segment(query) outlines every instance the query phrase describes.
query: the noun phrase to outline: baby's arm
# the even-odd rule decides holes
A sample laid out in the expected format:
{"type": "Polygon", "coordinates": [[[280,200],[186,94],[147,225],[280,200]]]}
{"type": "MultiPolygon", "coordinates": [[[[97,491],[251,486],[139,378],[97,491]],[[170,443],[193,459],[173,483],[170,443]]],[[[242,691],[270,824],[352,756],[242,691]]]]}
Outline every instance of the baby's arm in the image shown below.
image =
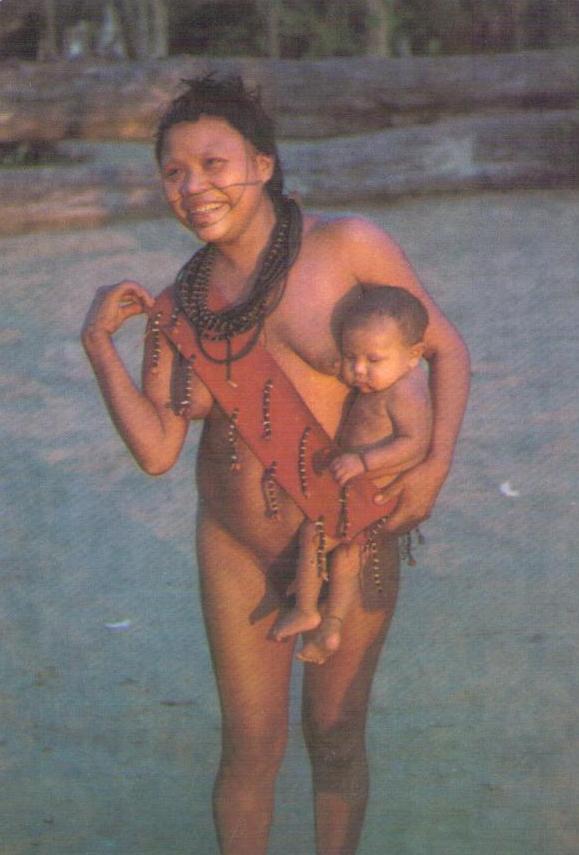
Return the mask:
{"type": "Polygon", "coordinates": [[[338,483],[342,486],[354,477],[364,472],[369,472],[373,475],[388,475],[391,469],[398,473],[401,468],[410,468],[425,458],[429,450],[432,421],[432,411],[427,384],[424,375],[415,374],[399,381],[389,390],[385,402],[386,413],[393,426],[393,437],[386,440],[383,445],[379,445],[361,453],[347,453],[340,455],[333,460],[330,468],[338,483]]]}

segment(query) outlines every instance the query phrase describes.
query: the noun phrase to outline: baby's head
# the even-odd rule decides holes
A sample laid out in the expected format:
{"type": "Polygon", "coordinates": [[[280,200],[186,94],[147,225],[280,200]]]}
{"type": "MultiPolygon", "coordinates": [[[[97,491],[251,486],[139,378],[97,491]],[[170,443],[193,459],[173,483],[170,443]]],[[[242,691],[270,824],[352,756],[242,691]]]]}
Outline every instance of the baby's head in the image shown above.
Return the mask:
{"type": "Polygon", "coordinates": [[[403,288],[388,286],[363,286],[363,291],[358,300],[350,305],[341,327],[342,376],[347,385],[357,388],[362,393],[382,391],[390,387],[419,364],[424,351],[424,336],[428,322],[427,311],[419,300],[403,288]]]}

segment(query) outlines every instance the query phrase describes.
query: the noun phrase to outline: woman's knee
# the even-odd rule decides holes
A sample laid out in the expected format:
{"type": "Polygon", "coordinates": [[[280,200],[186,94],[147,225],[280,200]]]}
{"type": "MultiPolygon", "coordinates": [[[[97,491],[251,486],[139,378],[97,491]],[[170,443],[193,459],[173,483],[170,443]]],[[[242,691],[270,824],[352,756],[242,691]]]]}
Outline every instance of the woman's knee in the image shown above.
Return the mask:
{"type": "Polygon", "coordinates": [[[339,774],[359,764],[365,757],[365,739],[364,728],[356,719],[346,718],[330,723],[322,723],[306,715],[303,722],[304,737],[310,758],[314,768],[325,769],[339,774]]]}
{"type": "Polygon", "coordinates": [[[241,724],[233,728],[224,729],[222,752],[222,764],[230,768],[239,768],[245,777],[270,777],[276,775],[284,758],[287,742],[287,728],[283,726],[277,727],[245,727],[241,724]]]}

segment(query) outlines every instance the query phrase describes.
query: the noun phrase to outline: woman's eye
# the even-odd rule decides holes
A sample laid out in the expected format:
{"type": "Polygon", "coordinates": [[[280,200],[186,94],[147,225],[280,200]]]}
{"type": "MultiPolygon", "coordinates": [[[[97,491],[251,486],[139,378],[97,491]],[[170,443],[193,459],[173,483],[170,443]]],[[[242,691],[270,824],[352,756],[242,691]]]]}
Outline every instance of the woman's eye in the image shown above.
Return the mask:
{"type": "Polygon", "coordinates": [[[172,180],[176,178],[179,174],[179,169],[175,167],[176,168],[169,168],[164,171],[164,176],[165,180],[172,180]]]}
{"type": "Polygon", "coordinates": [[[214,157],[212,158],[208,158],[206,162],[206,166],[210,169],[215,169],[220,167],[225,161],[221,158],[214,157]]]}

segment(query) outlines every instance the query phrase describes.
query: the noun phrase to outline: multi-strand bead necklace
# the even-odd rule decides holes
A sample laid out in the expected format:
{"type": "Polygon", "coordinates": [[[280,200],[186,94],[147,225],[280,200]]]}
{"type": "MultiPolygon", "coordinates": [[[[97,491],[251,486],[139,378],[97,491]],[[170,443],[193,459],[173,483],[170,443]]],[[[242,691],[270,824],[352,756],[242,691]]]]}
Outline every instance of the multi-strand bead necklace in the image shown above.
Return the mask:
{"type": "Polygon", "coordinates": [[[195,329],[199,347],[206,358],[216,363],[227,365],[228,379],[232,363],[246,355],[257,342],[266,318],[279,303],[282,297],[288,272],[297,257],[301,246],[302,226],[302,215],[299,207],[291,198],[283,197],[279,205],[279,213],[262,263],[257,271],[254,284],[250,294],[244,302],[215,312],[208,307],[209,284],[218,249],[210,243],[200,249],[182,269],[177,278],[175,290],[178,304],[195,329]],[[225,356],[218,356],[207,348],[207,342],[225,341],[226,347],[225,356]],[[253,330],[253,335],[235,352],[232,344],[234,337],[253,330]]]}

